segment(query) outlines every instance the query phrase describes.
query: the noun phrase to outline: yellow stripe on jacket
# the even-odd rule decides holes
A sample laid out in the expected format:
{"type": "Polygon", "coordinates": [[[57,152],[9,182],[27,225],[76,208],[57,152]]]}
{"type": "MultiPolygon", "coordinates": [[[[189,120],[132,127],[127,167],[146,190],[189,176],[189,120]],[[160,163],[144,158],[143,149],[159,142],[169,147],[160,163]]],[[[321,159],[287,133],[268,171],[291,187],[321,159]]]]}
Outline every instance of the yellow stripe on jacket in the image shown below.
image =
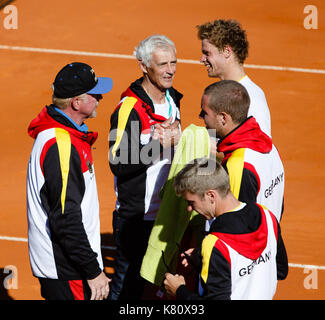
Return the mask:
{"type": "Polygon", "coordinates": [[[117,133],[115,143],[112,150],[113,159],[115,159],[116,153],[117,150],[121,142],[122,137],[130,114],[134,106],[137,101],[137,99],[133,97],[126,97],[119,108],[118,119],[117,133]]]}
{"type": "Polygon", "coordinates": [[[245,148],[239,148],[233,152],[231,156],[228,160],[226,165],[227,167],[229,177],[230,187],[230,188],[236,199],[238,199],[240,191],[241,185],[244,166],[244,162],[245,148]]]}
{"type": "Polygon", "coordinates": [[[55,134],[59,153],[59,157],[62,176],[62,181],[61,200],[62,214],[64,214],[65,206],[66,193],[70,166],[71,144],[71,139],[69,133],[65,130],[61,128],[56,128],[55,130],[55,134]]]}
{"type": "Polygon", "coordinates": [[[203,239],[202,244],[201,254],[202,256],[202,262],[201,277],[206,284],[207,282],[209,271],[209,265],[212,252],[213,248],[215,244],[218,239],[218,237],[212,234],[209,234],[203,239]]]}

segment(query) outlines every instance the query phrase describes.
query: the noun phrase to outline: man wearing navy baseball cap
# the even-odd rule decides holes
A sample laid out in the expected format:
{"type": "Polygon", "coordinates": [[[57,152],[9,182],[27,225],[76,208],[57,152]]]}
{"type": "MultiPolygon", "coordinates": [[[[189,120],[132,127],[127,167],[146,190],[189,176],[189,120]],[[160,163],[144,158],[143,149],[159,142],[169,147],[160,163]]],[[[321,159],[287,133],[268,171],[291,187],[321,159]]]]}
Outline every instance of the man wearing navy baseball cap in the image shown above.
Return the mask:
{"type": "Polygon", "coordinates": [[[74,62],[67,65],[61,69],[57,75],[53,84],[54,95],[58,98],[69,98],[77,96],[85,93],[90,94],[104,94],[110,91],[112,88],[113,83],[111,78],[103,77],[96,77],[94,70],[87,64],[78,62],[74,62]]]}
{"type": "Polygon", "coordinates": [[[109,92],[112,88],[113,84],[112,79],[107,77],[97,77],[93,69],[87,64],[78,62],[74,62],[67,65],[60,70],[56,76],[52,87],[53,93],[52,100],[56,110],[64,116],[68,117],[79,125],[78,129],[82,131],[87,131],[88,129],[83,122],[86,118],[92,118],[96,116],[96,110],[99,102],[102,98],[102,94],[109,92]],[[80,111],[80,107],[85,107],[79,104],[83,102],[87,103],[87,109],[83,108],[80,111]]]}
{"type": "Polygon", "coordinates": [[[29,124],[28,133],[35,140],[28,165],[27,182],[27,208],[29,252],[30,261],[33,274],[40,282],[42,296],[48,300],[102,300],[107,298],[109,291],[109,280],[103,271],[103,262],[101,254],[99,210],[99,205],[93,160],[91,148],[98,136],[97,132],[89,132],[84,120],[96,116],[96,109],[103,95],[112,89],[112,79],[103,77],[96,77],[94,70],[86,63],[74,62],[67,65],[58,72],[52,86],[53,93],[51,105],[44,107],[40,114],[29,124]]]}

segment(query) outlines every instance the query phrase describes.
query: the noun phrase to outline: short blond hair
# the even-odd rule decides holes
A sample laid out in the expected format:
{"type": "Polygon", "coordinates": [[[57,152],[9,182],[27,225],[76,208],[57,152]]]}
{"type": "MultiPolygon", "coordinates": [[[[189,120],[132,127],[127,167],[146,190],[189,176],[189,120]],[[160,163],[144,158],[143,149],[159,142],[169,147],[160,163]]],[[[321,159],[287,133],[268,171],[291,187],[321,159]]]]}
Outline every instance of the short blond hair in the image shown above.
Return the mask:
{"type": "Polygon", "coordinates": [[[193,194],[197,194],[198,196],[203,197],[205,193],[209,190],[215,190],[219,193],[221,197],[225,197],[230,191],[229,177],[227,173],[221,164],[210,158],[198,158],[193,161],[185,166],[176,176],[174,180],[174,188],[177,196],[182,196],[187,191],[193,194]]]}
{"type": "Polygon", "coordinates": [[[63,110],[67,108],[73,98],[78,98],[82,99],[86,97],[86,95],[88,94],[84,93],[80,95],[75,97],[67,98],[60,98],[56,97],[53,93],[52,98],[52,103],[60,109],[63,110]]]}

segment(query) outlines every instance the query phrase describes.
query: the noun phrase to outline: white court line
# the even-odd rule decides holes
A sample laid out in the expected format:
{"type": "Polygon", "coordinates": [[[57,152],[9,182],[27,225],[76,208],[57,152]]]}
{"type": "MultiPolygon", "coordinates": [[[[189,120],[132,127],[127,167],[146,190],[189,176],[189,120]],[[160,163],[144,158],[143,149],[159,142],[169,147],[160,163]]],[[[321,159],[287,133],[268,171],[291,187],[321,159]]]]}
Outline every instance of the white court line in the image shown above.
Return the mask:
{"type": "Polygon", "coordinates": [[[325,270],[325,266],[309,265],[300,264],[288,263],[289,267],[295,268],[312,269],[325,270]]]}
{"type": "Polygon", "coordinates": [[[0,236],[0,240],[14,241],[23,242],[28,242],[28,239],[26,238],[12,237],[4,236],[0,236]]]}
{"type": "MultiPolygon", "coordinates": [[[[309,265],[302,264],[288,263],[289,267],[295,268],[312,269],[325,270],[325,266],[309,265]]],[[[28,238],[12,237],[4,236],[0,236],[0,240],[14,241],[21,242],[28,242],[28,238]]],[[[102,249],[115,250],[116,250],[116,247],[114,246],[102,246],[102,249]]]]}
{"type": "MultiPolygon", "coordinates": [[[[75,55],[88,56],[92,56],[108,58],[131,59],[135,59],[134,55],[118,54],[109,53],[93,52],[84,51],[68,50],[56,49],[42,48],[28,47],[18,46],[0,45],[0,49],[5,50],[9,50],[31,52],[49,53],[60,54],[75,55]]],[[[268,70],[297,72],[308,73],[325,74],[325,70],[319,69],[302,68],[292,67],[278,66],[262,65],[248,64],[244,64],[244,67],[248,68],[268,70]]],[[[178,63],[196,64],[200,64],[200,62],[196,60],[184,59],[178,59],[178,63]]]]}

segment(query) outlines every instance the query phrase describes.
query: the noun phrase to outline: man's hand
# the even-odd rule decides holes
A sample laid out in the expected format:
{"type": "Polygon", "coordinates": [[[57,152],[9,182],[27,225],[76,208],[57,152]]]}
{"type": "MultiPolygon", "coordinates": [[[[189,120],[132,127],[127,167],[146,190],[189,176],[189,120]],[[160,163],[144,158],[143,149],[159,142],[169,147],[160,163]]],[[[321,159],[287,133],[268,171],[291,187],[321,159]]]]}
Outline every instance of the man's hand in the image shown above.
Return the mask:
{"type": "Polygon", "coordinates": [[[192,256],[191,255],[194,250],[194,248],[193,248],[186,250],[184,255],[184,253],[181,254],[182,259],[183,257],[182,264],[184,267],[188,267],[189,265],[188,261],[185,255],[186,253],[188,256],[192,256]]]}
{"type": "Polygon", "coordinates": [[[179,128],[179,122],[180,121],[176,120],[172,123],[172,117],[171,117],[162,123],[161,124],[164,128],[171,129],[171,130],[174,129],[179,128]]]}
{"type": "Polygon", "coordinates": [[[175,275],[170,274],[172,273],[166,273],[165,276],[164,284],[166,291],[169,295],[174,296],[176,295],[176,292],[179,287],[179,286],[187,284],[185,282],[185,281],[184,277],[177,274],[175,275]]]}
{"type": "Polygon", "coordinates": [[[181,134],[180,130],[179,129],[179,121],[177,120],[172,123],[172,116],[161,124],[156,124],[155,127],[152,137],[155,140],[159,140],[161,145],[165,148],[173,146],[177,144],[180,138],[181,134]]]}
{"type": "Polygon", "coordinates": [[[217,149],[217,144],[218,144],[216,140],[215,139],[215,138],[210,137],[210,156],[214,156],[217,160],[221,161],[224,157],[224,153],[222,152],[218,152],[217,149]]]}
{"type": "Polygon", "coordinates": [[[89,280],[87,280],[89,286],[91,290],[91,299],[89,300],[100,300],[107,299],[109,292],[109,282],[111,282],[111,279],[107,278],[103,271],[101,274],[99,274],[96,278],[89,280]]]}

